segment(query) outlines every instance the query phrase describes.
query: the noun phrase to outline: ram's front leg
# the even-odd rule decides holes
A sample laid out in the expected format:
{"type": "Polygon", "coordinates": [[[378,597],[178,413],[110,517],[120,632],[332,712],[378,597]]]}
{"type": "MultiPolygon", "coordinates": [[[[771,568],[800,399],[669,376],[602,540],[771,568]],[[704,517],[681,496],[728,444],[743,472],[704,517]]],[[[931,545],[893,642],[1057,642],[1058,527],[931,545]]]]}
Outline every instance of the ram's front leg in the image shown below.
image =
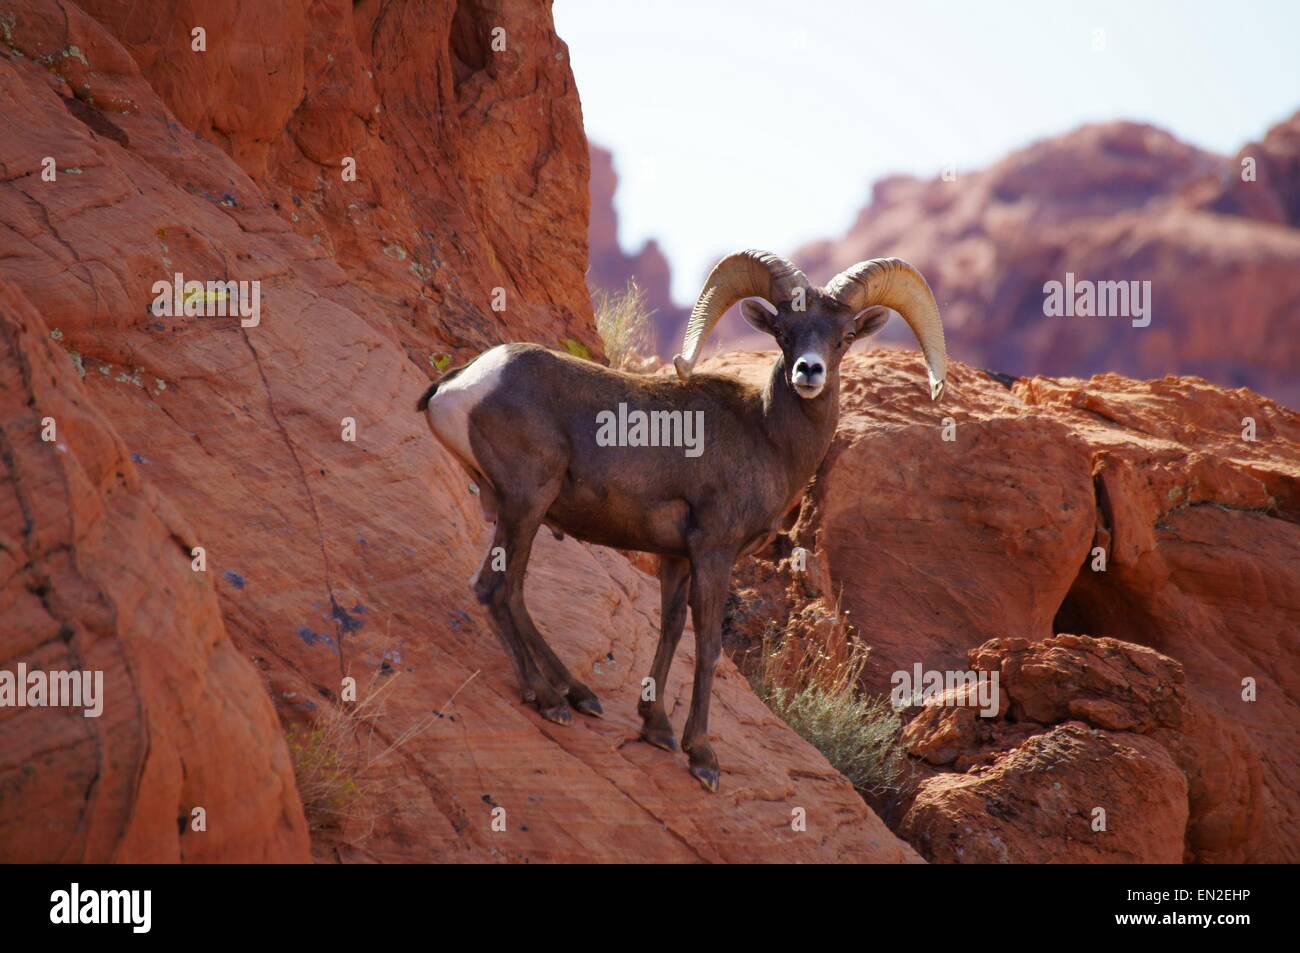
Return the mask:
{"type": "Polygon", "coordinates": [[[690,604],[696,639],[696,657],[693,689],[690,711],[683,734],[682,747],[688,754],[691,774],[709,791],[716,792],[719,786],[720,768],[708,737],[708,717],[715,669],[721,654],[723,612],[735,553],[708,552],[701,554],[692,554],[691,565],[690,604]]]}

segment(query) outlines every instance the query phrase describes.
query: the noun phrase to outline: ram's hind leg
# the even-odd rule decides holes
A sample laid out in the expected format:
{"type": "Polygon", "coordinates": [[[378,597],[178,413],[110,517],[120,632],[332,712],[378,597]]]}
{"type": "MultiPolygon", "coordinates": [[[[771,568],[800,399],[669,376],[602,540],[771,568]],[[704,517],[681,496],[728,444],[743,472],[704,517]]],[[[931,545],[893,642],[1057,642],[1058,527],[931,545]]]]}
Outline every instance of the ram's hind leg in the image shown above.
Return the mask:
{"type": "Polygon", "coordinates": [[[683,558],[665,556],[661,558],[658,575],[661,587],[661,633],[651,670],[649,687],[652,696],[646,699],[644,691],[637,708],[643,720],[641,738],[650,744],[668,751],[675,751],[678,745],[666,711],[664,698],[671,664],[683,630],[687,613],[690,572],[690,562],[683,558]]]}
{"type": "Polygon", "coordinates": [[[561,694],[565,696],[572,707],[583,713],[595,716],[603,715],[603,709],[596,694],[571,673],[550,647],[529,614],[521,591],[512,598],[510,605],[512,616],[524,641],[525,647],[537,666],[546,676],[551,685],[561,694]]]}
{"type": "Polygon", "coordinates": [[[561,724],[569,724],[572,714],[561,690],[557,690],[530,650],[533,635],[537,635],[534,627],[520,625],[513,607],[522,604],[522,589],[533,538],[550,500],[548,496],[544,505],[501,498],[496,528],[491,547],[474,581],[474,588],[479,601],[487,606],[497,632],[516,670],[524,701],[535,705],[543,718],[561,724]]]}

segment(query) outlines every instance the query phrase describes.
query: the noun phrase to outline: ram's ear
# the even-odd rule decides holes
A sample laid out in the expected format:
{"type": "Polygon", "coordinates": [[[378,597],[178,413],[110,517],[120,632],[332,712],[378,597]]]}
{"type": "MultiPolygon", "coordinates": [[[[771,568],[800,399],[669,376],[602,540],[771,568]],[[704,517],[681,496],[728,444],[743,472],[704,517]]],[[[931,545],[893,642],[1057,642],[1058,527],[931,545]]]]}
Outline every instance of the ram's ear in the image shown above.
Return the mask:
{"type": "Polygon", "coordinates": [[[890,310],[886,307],[877,305],[865,309],[857,314],[854,318],[855,338],[860,339],[868,337],[879,331],[888,320],[890,310]]]}
{"type": "Polygon", "coordinates": [[[751,297],[742,301],[740,306],[742,317],[754,329],[767,334],[775,336],[776,332],[775,318],[778,312],[776,307],[763,298],[751,297]]]}

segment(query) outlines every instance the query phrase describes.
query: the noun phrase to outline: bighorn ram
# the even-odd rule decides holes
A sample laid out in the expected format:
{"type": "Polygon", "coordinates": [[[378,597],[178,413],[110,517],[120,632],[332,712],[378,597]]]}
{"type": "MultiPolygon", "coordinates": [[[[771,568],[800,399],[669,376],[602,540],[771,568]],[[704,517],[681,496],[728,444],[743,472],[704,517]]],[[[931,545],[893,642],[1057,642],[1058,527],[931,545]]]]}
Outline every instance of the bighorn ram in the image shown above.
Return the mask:
{"type": "Polygon", "coordinates": [[[438,439],[472,475],[486,516],[497,521],[491,548],[472,584],[516,670],[524,698],[551,722],[568,723],[572,707],[595,716],[602,712],[597,696],[556,657],[524,606],[523,584],[534,536],[543,524],[595,544],[659,554],[662,611],[660,639],[651,672],[653,699],[639,704],[644,741],[672,752],[677,746],[663,700],[667,677],[690,604],[697,642],[693,694],[681,741],[694,776],[710,791],[717,791],[720,767],[708,738],[708,712],[730,574],[737,560],[770,542],[829,449],[838,418],[839,366],[852,341],[879,330],[892,308],[909,323],[927,360],[932,400],[945,386],[946,354],[938,308],[925,278],[908,263],[893,258],[859,262],[819,290],[791,263],[771,253],[749,250],[729,255],[712,270],[689,319],[683,351],[675,360],[678,379],[626,373],[530,344],[505,344],[493,348],[434,383],[418,404],[438,439]],[[762,390],[724,376],[691,375],[702,348],[724,311],[740,300],[747,323],[774,337],[781,351],[762,390]],[[702,453],[664,447],[672,440],[602,440],[599,432],[629,407],[665,425],[689,415],[704,424],[702,453]]]}

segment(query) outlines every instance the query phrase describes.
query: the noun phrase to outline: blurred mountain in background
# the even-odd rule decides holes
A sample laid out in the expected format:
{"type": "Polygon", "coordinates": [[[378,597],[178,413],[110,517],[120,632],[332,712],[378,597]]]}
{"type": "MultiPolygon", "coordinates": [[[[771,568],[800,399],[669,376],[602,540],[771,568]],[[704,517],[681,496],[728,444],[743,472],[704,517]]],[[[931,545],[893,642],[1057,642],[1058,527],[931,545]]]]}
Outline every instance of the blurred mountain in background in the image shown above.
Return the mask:
{"type": "Polygon", "coordinates": [[[669,356],[675,353],[676,341],[690,309],[674,304],[671,295],[671,266],[656,242],[650,239],[635,253],[625,252],[618,242],[618,215],[613,203],[618,181],[611,151],[591,142],[589,148],[591,169],[590,178],[591,210],[588,231],[590,262],[587,278],[590,287],[614,294],[625,293],[629,281],[634,281],[644,294],[646,308],[653,313],[652,322],[657,353],[669,356]]]}
{"type": "MultiPolygon", "coordinates": [[[[1194,374],[1228,387],[1247,386],[1292,406],[1300,405],[1300,377],[1294,372],[1300,352],[1300,114],[1299,112],[1229,159],[1205,152],[1149,125],[1121,122],[1092,125],[1030,145],[982,171],[953,170],[932,180],[897,175],[876,182],[869,202],[846,233],[796,249],[779,249],[819,282],[861,259],[897,255],[917,264],[930,280],[941,305],[951,353],[957,359],[1015,376],[1038,374],[1087,376],[1109,370],[1144,378],[1194,374]],[[1140,328],[1124,317],[1048,317],[1043,284],[1065,279],[1150,282],[1151,322],[1140,328]]],[[[629,276],[665,284],[661,257],[651,242],[620,271],[596,239],[597,222],[610,218],[612,189],[596,175],[593,150],[592,203],[592,256],[610,264],[588,276],[599,287],[622,287],[629,276]],[[644,276],[637,269],[649,250],[656,253],[644,276]]],[[[714,349],[770,346],[733,312],[721,323],[714,349]]],[[[660,356],[675,353],[685,309],[659,305],[660,356]]],[[[906,329],[894,320],[880,340],[911,346],[906,329]]]]}

